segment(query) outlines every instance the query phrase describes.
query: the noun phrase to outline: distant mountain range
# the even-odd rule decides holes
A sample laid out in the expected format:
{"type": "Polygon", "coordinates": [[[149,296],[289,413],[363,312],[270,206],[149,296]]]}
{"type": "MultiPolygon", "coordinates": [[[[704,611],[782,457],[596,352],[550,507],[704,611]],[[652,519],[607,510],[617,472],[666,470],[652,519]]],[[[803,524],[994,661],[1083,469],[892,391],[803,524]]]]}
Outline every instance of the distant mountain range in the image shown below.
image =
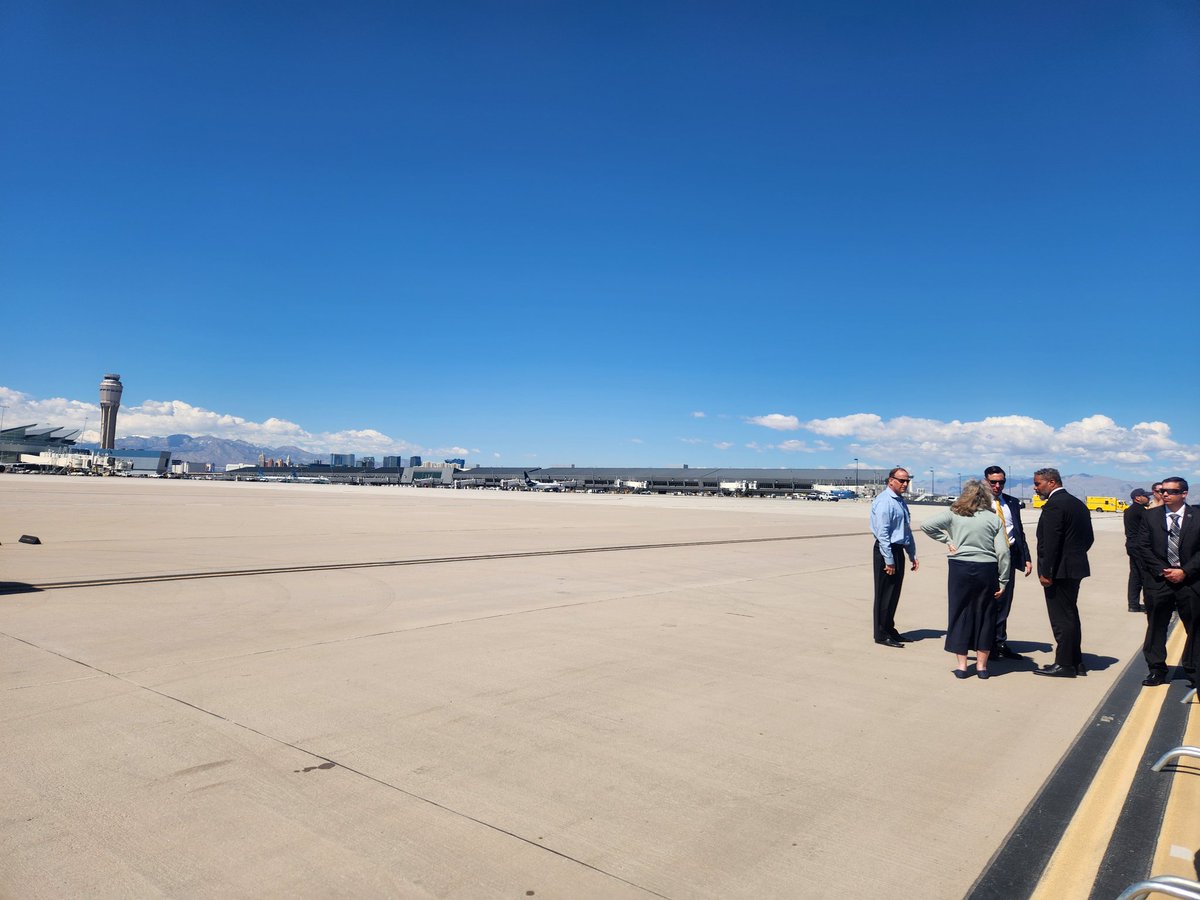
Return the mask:
{"type": "MultiPolygon", "coordinates": [[[[1072,475],[1063,474],[1064,486],[1068,492],[1081,498],[1089,496],[1110,496],[1127,501],[1132,490],[1139,487],[1149,490],[1151,482],[1132,482],[1112,477],[1081,473],[1072,475]]],[[[1028,499],[1033,498],[1032,478],[1014,478],[1010,476],[1005,489],[1009,494],[1028,499]]]]}
{"type": "Polygon", "coordinates": [[[147,437],[133,436],[116,440],[117,449],[140,450],[169,450],[173,459],[201,463],[212,463],[218,468],[223,468],[227,465],[240,463],[257,464],[260,454],[275,459],[291,458],[293,464],[304,465],[314,461],[328,462],[328,456],[292,446],[272,447],[257,446],[244,441],[223,439],[208,435],[196,437],[184,434],[174,434],[169,436],[147,437]]]}

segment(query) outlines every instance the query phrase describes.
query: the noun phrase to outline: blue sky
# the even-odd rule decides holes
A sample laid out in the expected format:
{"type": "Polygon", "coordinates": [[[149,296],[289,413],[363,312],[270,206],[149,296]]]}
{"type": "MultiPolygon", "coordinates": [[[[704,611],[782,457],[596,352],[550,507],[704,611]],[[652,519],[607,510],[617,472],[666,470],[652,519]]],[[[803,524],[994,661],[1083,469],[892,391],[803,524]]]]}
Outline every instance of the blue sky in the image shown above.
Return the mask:
{"type": "Polygon", "coordinates": [[[862,464],[965,469],[992,461],[1129,475],[1200,471],[1200,427],[1191,395],[1200,263],[1200,11],[1195,2],[836,3],[576,2],[99,4],[0,0],[0,289],[5,323],[0,386],[7,421],[95,427],[98,380],[119,371],[126,386],[118,434],[208,433],[328,451],[464,455],[484,464],[811,466],[862,464]]]}

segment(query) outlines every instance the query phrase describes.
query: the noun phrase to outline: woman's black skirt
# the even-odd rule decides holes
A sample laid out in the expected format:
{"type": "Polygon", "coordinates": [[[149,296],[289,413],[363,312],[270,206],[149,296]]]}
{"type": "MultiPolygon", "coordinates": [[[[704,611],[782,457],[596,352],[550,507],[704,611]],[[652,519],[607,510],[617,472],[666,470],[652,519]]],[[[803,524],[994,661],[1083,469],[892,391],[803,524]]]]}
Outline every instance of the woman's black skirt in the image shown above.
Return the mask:
{"type": "Polygon", "coordinates": [[[996,618],[996,601],[994,594],[999,588],[998,563],[952,560],[948,563],[948,625],[945,650],[957,654],[965,654],[972,650],[991,650],[995,640],[996,618]]]}

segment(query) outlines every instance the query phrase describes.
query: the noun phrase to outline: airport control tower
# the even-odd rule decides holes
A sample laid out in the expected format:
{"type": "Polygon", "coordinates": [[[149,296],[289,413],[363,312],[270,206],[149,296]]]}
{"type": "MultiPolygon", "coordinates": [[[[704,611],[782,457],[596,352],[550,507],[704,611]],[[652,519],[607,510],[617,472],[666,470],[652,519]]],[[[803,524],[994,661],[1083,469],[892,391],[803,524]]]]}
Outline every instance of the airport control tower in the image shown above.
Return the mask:
{"type": "Polygon", "coordinates": [[[115,431],[117,414],[123,389],[119,374],[106,374],[100,385],[100,404],[101,408],[100,449],[115,449],[115,431]]]}

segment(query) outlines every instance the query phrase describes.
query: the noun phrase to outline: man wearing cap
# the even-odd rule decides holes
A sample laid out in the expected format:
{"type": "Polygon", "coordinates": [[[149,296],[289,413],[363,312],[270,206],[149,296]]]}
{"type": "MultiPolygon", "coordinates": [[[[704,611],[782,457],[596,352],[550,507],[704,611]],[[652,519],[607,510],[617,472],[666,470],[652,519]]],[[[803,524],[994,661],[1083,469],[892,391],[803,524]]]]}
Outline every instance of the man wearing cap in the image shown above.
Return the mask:
{"type": "Polygon", "coordinates": [[[1021,521],[1020,512],[1021,503],[1017,498],[1002,491],[1006,483],[1006,473],[1001,467],[994,465],[985,469],[984,476],[993,496],[994,511],[999,515],[1004,525],[1009,548],[1013,575],[1009,580],[996,604],[996,637],[990,658],[1017,660],[1025,658],[1007,645],[1007,621],[1012,606],[1016,572],[1022,569],[1026,578],[1032,571],[1032,560],[1021,521]]]}
{"type": "Polygon", "coordinates": [[[1188,484],[1184,478],[1173,476],[1162,481],[1163,506],[1145,511],[1137,544],[1138,554],[1146,584],[1147,628],[1143,651],[1150,672],[1142,683],[1146,686],[1158,686],[1167,682],[1166,649],[1167,634],[1172,615],[1176,610],[1187,634],[1181,662],[1191,686],[1195,687],[1200,653],[1196,636],[1200,621],[1200,512],[1186,504],[1188,484]]]}
{"type": "MultiPolygon", "coordinates": [[[[1142,602],[1144,580],[1141,572],[1137,548],[1138,536],[1142,528],[1145,510],[1150,501],[1150,495],[1144,489],[1138,488],[1130,493],[1131,504],[1124,512],[1124,528],[1126,540],[1125,544],[1129,562],[1130,573],[1128,579],[1127,599],[1129,612],[1137,613],[1147,611],[1142,602]]],[[[1155,486],[1162,488],[1160,483],[1155,486]]]]}

